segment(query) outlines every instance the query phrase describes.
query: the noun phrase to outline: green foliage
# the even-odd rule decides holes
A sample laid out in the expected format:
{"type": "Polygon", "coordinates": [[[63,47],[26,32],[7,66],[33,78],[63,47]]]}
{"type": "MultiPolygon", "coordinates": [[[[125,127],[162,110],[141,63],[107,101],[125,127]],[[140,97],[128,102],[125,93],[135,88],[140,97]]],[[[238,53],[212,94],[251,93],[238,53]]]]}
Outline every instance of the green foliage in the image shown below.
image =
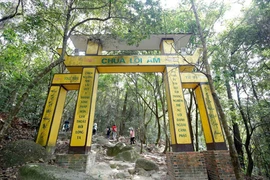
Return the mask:
{"type": "MultiPolygon", "coordinates": [[[[41,116],[53,73],[66,72],[62,64],[50,70],[50,74],[44,75],[30,92],[26,92],[29,86],[41,71],[59,58],[55,54],[56,47],[64,47],[68,36],[74,34],[108,34],[127,41],[131,44],[136,44],[143,39],[147,38],[151,34],[194,33],[189,47],[199,46],[197,25],[189,1],[183,0],[179,3],[179,8],[171,10],[162,9],[158,1],[152,0],[143,1],[129,0],[109,1],[105,0],[81,1],[64,1],[30,0],[23,3],[24,7],[19,9],[22,14],[2,23],[0,31],[0,112],[8,112],[18,103],[23,94],[28,93],[29,97],[17,115],[37,125],[41,116]]],[[[261,168],[261,172],[269,175],[269,145],[270,140],[269,131],[269,98],[270,94],[269,63],[270,52],[269,47],[269,33],[270,6],[268,0],[254,0],[252,6],[245,11],[244,18],[235,20],[229,24],[227,31],[219,36],[215,36],[214,25],[229,7],[216,1],[197,1],[197,7],[203,32],[206,38],[215,75],[214,82],[227,113],[231,118],[231,122],[236,122],[241,126],[240,129],[244,142],[249,135],[253,138],[247,148],[252,150],[256,168],[261,168]],[[232,87],[231,92],[238,91],[240,97],[234,96],[232,100],[227,100],[227,83],[232,87]],[[230,105],[234,104],[237,108],[232,110],[230,105]],[[248,122],[244,121],[243,116],[248,117],[248,122]],[[246,134],[249,130],[252,134],[246,134]],[[261,144],[257,143],[259,138],[261,144]]],[[[163,80],[161,75],[152,73],[146,74],[100,74],[95,117],[100,132],[115,123],[119,125],[124,122],[125,128],[132,127],[138,132],[136,136],[141,136],[141,132],[145,132],[149,142],[154,144],[158,131],[158,125],[165,126],[161,120],[165,116],[162,102],[164,93],[163,80]]],[[[67,97],[63,119],[73,119],[77,96],[77,92],[70,92],[67,97]]],[[[8,2],[0,2],[0,17],[14,12],[14,3],[8,2]]],[[[153,54],[153,52],[128,52],[130,54],[153,54]]],[[[72,47],[68,47],[67,52],[72,54],[72,47]]],[[[123,54],[127,52],[109,52],[123,54]]],[[[125,131],[125,136],[129,133],[125,131]]],[[[164,132],[161,136],[164,138],[164,132]]]]}
{"type": "MultiPolygon", "coordinates": [[[[17,103],[24,92],[40,72],[52,62],[57,59],[54,55],[55,50],[62,42],[66,43],[67,39],[63,39],[68,35],[80,33],[99,34],[113,34],[123,38],[129,39],[129,43],[133,44],[146,37],[155,30],[155,29],[160,7],[157,1],[147,1],[145,5],[142,1],[131,0],[125,1],[72,1],[68,2],[62,1],[49,1],[39,0],[37,1],[30,1],[24,2],[23,16],[17,16],[11,19],[8,23],[4,24],[4,28],[0,30],[3,42],[0,46],[1,51],[0,64],[1,73],[0,76],[0,89],[2,100],[0,104],[1,110],[7,112],[17,103]]],[[[46,75],[36,86],[32,92],[29,92],[30,96],[23,108],[20,115],[29,121],[36,123],[41,114],[42,105],[45,101],[47,89],[51,79],[51,75],[46,75]]],[[[0,10],[1,13],[7,12],[13,4],[9,3],[1,3],[0,10]]],[[[53,69],[51,73],[58,72],[62,72],[61,65],[59,65],[59,69],[53,69]]],[[[74,115],[70,113],[66,113],[64,118],[70,118],[74,115]]],[[[71,110],[66,112],[75,112],[70,106],[71,110]]]]}
{"type": "Polygon", "coordinates": [[[212,66],[215,71],[216,86],[218,84],[220,94],[224,93],[224,97],[226,97],[225,91],[230,91],[234,94],[232,102],[228,102],[223,98],[223,103],[226,110],[230,116],[232,122],[236,122],[240,125],[240,129],[246,153],[250,153],[254,161],[254,167],[251,163],[251,159],[246,159],[246,167],[250,168],[246,173],[250,175],[253,168],[256,174],[264,172],[269,177],[269,169],[265,164],[269,164],[269,159],[267,158],[269,150],[266,146],[257,143],[259,138],[261,142],[268,142],[270,137],[267,132],[270,130],[265,127],[269,125],[266,120],[270,115],[267,109],[270,107],[269,96],[269,71],[267,58],[269,49],[269,35],[267,27],[270,18],[269,13],[269,4],[267,4],[263,1],[255,1],[250,8],[246,10],[244,18],[230,23],[227,32],[223,33],[217,41],[221,43],[219,47],[212,47],[213,52],[213,57],[212,66]],[[238,109],[231,110],[232,105],[238,109]],[[241,24],[235,24],[235,22],[241,22],[241,24]],[[232,89],[227,89],[229,85],[232,89]],[[248,141],[250,137],[252,141],[248,141]]]}

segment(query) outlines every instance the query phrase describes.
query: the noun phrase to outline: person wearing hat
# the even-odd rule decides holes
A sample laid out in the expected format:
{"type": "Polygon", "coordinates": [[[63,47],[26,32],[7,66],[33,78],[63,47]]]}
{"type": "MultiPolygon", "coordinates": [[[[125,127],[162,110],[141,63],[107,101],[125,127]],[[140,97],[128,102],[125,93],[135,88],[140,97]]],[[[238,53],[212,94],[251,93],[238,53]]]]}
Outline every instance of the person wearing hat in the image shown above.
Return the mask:
{"type": "Polygon", "coordinates": [[[93,135],[96,135],[97,131],[97,123],[94,123],[93,130],[93,135]]]}
{"type": "Polygon", "coordinates": [[[131,127],[129,128],[130,134],[130,144],[135,144],[135,132],[133,128],[131,127]]]}
{"type": "Polygon", "coordinates": [[[70,124],[69,126],[69,121],[67,119],[65,122],[64,120],[63,131],[67,132],[68,130],[69,132],[70,124]]]}

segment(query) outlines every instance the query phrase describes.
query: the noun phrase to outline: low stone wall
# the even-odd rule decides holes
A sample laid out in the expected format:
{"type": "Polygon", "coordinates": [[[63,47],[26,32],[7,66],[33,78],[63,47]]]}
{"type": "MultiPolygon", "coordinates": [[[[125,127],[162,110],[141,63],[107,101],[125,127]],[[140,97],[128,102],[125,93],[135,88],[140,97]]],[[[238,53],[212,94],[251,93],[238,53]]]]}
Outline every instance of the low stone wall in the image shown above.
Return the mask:
{"type": "Polygon", "coordinates": [[[166,155],[167,166],[169,175],[171,180],[208,180],[206,166],[203,154],[198,152],[168,152],[166,155]]]}
{"type": "Polygon", "coordinates": [[[216,151],[206,151],[202,152],[205,158],[206,166],[208,173],[209,179],[214,180],[236,180],[232,165],[231,158],[229,154],[229,151],[225,150],[220,150],[216,151]]]}
{"type": "Polygon", "coordinates": [[[56,164],[57,164],[62,167],[67,168],[68,168],[81,172],[89,173],[91,167],[94,165],[96,156],[96,153],[90,152],[92,153],[86,154],[60,154],[56,155],[56,164]]]}

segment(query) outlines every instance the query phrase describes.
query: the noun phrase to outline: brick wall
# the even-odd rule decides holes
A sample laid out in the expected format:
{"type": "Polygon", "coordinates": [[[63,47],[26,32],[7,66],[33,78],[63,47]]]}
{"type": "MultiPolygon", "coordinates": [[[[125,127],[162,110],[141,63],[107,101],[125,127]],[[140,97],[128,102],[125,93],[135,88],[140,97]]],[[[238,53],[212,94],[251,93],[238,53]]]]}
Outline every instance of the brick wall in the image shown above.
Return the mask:
{"type": "Polygon", "coordinates": [[[88,172],[95,163],[96,154],[94,153],[90,153],[92,154],[60,154],[56,155],[56,164],[57,164],[62,167],[67,168],[69,168],[78,171],[88,173],[88,172]]]}
{"type": "Polygon", "coordinates": [[[219,150],[217,151],[206,151],[202,152],[205,158],[206,166],[208,173],[209,179],[212,180],[234,180],[236,179],[235,176],[233,169],[233,168],[230,155],[229,156],[229,151],[225,150],[219,150]]]}
{"type": "Polygon", "coordinates": [[[208,180],[208,179],[205,162],[203,154],[198,152],[168,152],[166,155],[167,166],[169,175],[171,180],[208,180]]]}
{"type": "Polygon", "coordinates": [[[225,150],[214,150],[216,151],[193,152],[168,152],[166,155],[167,166],[169,175],[171,180],[236,180],[230,156],[229,151],[225,150]]]}

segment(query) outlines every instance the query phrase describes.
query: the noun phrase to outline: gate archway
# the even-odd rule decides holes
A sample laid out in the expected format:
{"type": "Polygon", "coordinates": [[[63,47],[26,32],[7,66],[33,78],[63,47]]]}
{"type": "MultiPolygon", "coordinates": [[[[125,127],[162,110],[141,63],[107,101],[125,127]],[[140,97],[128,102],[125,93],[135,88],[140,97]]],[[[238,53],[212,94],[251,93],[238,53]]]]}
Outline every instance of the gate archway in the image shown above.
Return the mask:
{"type": "Polygon", "coordinates": [[[65,65],[70,73],[62,74],[55,74],[52,81],[45,106],[36,142],[45,147],[50,153],[55,148],[67,91],[72,90],[79,90],[78,94],[73,125],[69,147],[69,157],[63,158],[66,165],[71,161],[78,161],[82,164],[75,166],[89,166],[83,169],[88,169],[94,158],[88,157],[91,146],[93,125],[98,82],[98,75],[101,73],[159,72],[164,73],[171,139],[172,152],[166,153],[168,171],[171,179],[235,179],[235,177],[219,119],[207,78],[204,74],[193,71],[196,63],[200,55],[200,50],[196,50],[192,56],[182,56],[176,52],[186,45],[189,39],[190,34],[172,34],[170,35],[151,35],[149,39],[144,40],[136,46],[129,46],[124,42],[108,37],[91,38],[83,36],[72,36],[71,38],[76,48],[80,50],[85,51],[85,55],[75,55],[73,56],[65,55],[65,65]],[[200,114],[201,120],[207,151],[201,152],[194,152],[191,134],[191,128],[188,120],[183,91],[185,88],[194,90],[200,114]],[[101,55],[102,49],[105,50],[160,50],[162,55],[126,56],[107,56],[101,55]],[[77,156],[70,157],[73,154],[77,156]]]}
{"type": "MultiPolygon", "coordinates": [[[[66,74],[55,74],[53,78],[43,114],[36,142],[41,145],[49,149],[55,147],[62,115],[66,94],[68,90],[77,90],[79,91],[77,100],[69,150],[70,153],[84,154],[90,150],[92,136],[98,79],[99,73],[156,72],[166,73],[165,80],[171,138],[172,150],[176,152],[194,151],[191,136],[191,128],[188,122],[186,107],[184,103],[183,88],[195,89],[196,98],[200,113],[207,150],[226,150],[227,148],[211,92],[209,87],[207,78],[203,73],[193,72],[195,64],[198,60],[200,53],[199,49],[191,56],[184,56],[177,54],[177,50],[185,46],[189,38],[190,34],[174,34],[172,35],[151,35],[149,39],[143,40],[138,46],[127,46],[126,44],[107,37],[102,40],[102,37],[90,39],[84,36],[72,36],[71,38],[76,48],[85,52],[85,56],[77,55],[73,56],[65,55],[65,65],[70,73],[66,74]],[[148,56],[107,56],[101,55],[102,48],[106,50],[160,50],[162,55],[148,56]]],[[[61,49],[57,50],[61,53],[61,49]]]]}

